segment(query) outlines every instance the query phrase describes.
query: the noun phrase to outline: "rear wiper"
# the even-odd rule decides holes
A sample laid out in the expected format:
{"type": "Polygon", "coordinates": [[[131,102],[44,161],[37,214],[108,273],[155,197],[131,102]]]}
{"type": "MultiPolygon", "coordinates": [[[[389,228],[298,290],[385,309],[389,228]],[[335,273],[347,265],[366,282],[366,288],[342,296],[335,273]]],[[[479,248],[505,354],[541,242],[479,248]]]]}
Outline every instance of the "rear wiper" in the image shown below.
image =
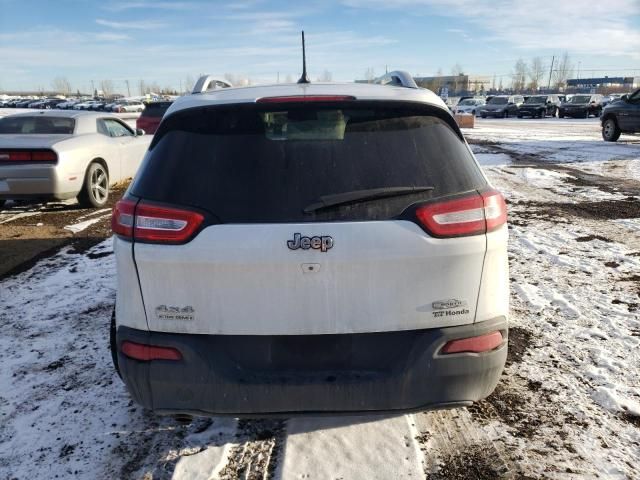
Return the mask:
{"type": "Polygon", "coordinates": [[[351,191],[335,194],[331,194],[322,196],[315,202],[307,206],[303,210],[304,213],[312,213],[319,210],[335,206],[364,201],[388,197],[404,195],[429,191],[435,188],[431,186],[399,186],[397,187],[388,187],[351,191]]]}

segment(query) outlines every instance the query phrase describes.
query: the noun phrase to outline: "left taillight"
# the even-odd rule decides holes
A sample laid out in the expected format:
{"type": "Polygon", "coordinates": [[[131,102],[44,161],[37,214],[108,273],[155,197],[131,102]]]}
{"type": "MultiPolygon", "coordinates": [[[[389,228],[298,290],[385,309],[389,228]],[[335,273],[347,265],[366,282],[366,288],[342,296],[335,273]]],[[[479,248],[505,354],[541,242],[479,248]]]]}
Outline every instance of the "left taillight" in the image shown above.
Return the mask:
{"type": "Polygon", "coordinates": [[[0,150],[0,162],[35,162],[56,163],[58,159],[56,152],[49,150],[0,150]]]}
{"type": "Polygon", "coordinates": [[[118,202],[114,208],[112,218],[112,230],[119,236],[141,242],[178,244],[188,242],[204,221],[204,216],[198,212],[170,207],[159,206],[148,204],[142,201],[136,205],[133,200],[123,199],[118,202]]]}
{"type": "Polygon", "coordinates": [[[492,189],[481,193],[476,192],[463,197],[431,203],[417,208],[415,214],[418,221],[430,234],[440,238],[467,236],[482,234],[496,230],[506,223],[507,215],[506,204],[501,193],[492,189]]]}

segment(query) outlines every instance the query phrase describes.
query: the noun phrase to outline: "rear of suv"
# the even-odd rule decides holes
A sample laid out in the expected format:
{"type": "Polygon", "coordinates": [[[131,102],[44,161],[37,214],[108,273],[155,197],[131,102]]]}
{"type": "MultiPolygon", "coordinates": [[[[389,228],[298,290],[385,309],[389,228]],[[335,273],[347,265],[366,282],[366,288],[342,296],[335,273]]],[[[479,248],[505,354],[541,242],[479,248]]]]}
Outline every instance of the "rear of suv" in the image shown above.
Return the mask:
{"type": "Polygon", "coordinates": [[[155,102],[146,103],[146,107],[136,121],[136,127],[143,130],[147,134],[154,134],[157,129],[164,114],[173,102],[171,101],[159,101],[155,102]]]}
{"type": "Polygon", "coordinates": [[[508,282],[506,209],[503,196],[489,185],[445,104],[428,90],[391,86],[348,84],[300,85],[231,88],[180,98],[167,111],[134,182],[114,210],[112,223],[117,264],[117,303],[111,332],[114,362],[135,401],[160,414],[233,415],[392,411],[468,405],[492,393],[503,369],[507,351],[508,282]]]}

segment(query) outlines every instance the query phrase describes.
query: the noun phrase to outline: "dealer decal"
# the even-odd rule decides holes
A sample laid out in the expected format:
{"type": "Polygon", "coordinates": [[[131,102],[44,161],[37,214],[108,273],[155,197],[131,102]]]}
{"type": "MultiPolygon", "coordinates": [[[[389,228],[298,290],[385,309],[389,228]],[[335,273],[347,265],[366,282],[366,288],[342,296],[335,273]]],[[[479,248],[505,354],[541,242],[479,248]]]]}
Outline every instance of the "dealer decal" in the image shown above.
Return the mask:
{"type": "Polygon", "coordinates": [[[155,310],[157,319],[160,320],[183,321],[190,321],[194,320],[195,316],[195,311],[192,306],[187,306],[183,307],[160,305],[155,310]]]}
{"type": "Polygon", "coordinates": [[[446,299],[432,302],[433,316],[437,318],[444,317],[448,317],[466,315],[470,313],[467,302],[468,301],[456,299],[446,299]]]}

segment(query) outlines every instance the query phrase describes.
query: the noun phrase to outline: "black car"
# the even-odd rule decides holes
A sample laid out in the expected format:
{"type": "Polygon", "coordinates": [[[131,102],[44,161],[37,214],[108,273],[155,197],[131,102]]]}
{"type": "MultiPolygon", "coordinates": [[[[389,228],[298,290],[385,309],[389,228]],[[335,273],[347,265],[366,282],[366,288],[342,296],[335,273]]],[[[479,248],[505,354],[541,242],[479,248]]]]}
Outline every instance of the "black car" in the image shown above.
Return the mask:
{"type": "Polygon", "coordinates": [[[524,101],[522,95],[499,95],[493,97],[484,105],[479,109],[480,114],[482,118],[491,117],[500,117],[505,118],[517,115],[519,107],[524,101]]]}
{"type": "Polygon", "coordinates": [[[548,115],[554,117],[557,115],[561,103],[557,95],[534,95],[527,97],[525,101],[518,110],[517,117],[521,118],[525,116],[529,116],[533,118],[538,117],[543,118],[548,115]]]}
{"type": "Polygon", "coordinates": [[[587,118],[592,115],[598,117],[602,111],[602,95],[596,94],[575,94],[566,102],[562,103],[559,109],[559,117],[562,118],[566,117],[579,118],[587,118]]]}
{"type": "Polygon", "coordinates": [[[617,141],[622,133],[640,133],[640,88],[631,94],[622,96],[619,100],[614,101],[607,105],[602,112],[601,120],[602,126],[602,136],[605,141],[617,141]]]}

